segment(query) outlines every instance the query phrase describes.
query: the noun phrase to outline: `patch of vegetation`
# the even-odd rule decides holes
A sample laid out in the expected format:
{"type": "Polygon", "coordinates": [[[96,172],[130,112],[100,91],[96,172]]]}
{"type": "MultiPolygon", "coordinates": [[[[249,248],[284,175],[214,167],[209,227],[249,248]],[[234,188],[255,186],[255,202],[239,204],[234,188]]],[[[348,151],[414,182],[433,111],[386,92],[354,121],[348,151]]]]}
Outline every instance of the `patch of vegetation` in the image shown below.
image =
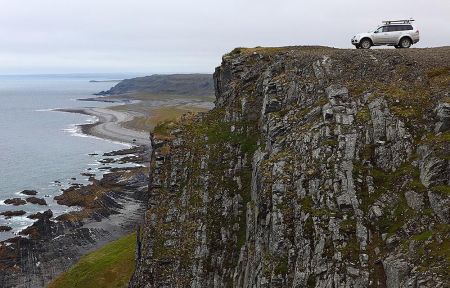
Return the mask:
{"type": "Polygon", "coordinates": [[[368,160],[372,159],[373,155],[374,155],[375,145],[371,144],[366,144],[368,145],[364,145],[360,152],[360,155],[362,159],[368,160]]]}
{"type": "Polygon", "coordinates": [[[427,240],[433,235],[432,231],[426,231],[422,233],[414,236],[411,238],[416,241],[423,241],[427,240]]]}
{"type": "Polygon", "coordinates": [[[237,246],[239,250],[237,251],[240,251],[241,247],[245,244],[246,240],[246,219],[245,215],[241,215],[241,220],[239,224],[239,229],[237,237],[237,246]]]}
{"type": "Polygon", "coordinates": [[[308,277],[307,282],[307,287],[310,288],[314,288],[316,285],[316,276],[314,274],[310,274],[308,277]]]}
{"type": "Polygon", "coordinates": [[[450,67],[436,67],[431,69],[427,72],[427,76],[430,78],[432,78],[444,75],[449,75],[450,73],[450,67]]]}
{"type": "Polygon", "coordinates": [[[414,252],[410,255],[415,260],[412,260],[420,266],[419,271],[424,272],[428,272],[432,271],[439,274],[444,275],[448,274],[448,270],[450,267],[450,242],[448,238],[450,234],[450,226],[447,224],[439,224],[433,225],[432,229],[413,236],[402,244],[404,251],[407,251],[409,245],[413,244],[414,252]],[[414,240],[414,244],[410,242],[414,240]]]}
{"type": "Polygon", "coordinates": [[[375,189],[374,193],[368,194],[368,191],[364,190],[365,194],[360,196],[362,200],[361,207],[362,209],[367,212],[369,208],[379,197],[387,192],[392,184],[392,180],[390,178],[391,174],[387,173],[382,170],[374,168],[369,170],[365,166],[359,165],[361,166],[356,166],[360,169],[360,173],[366,174],[370,174],[373,178],[375,189]]]}
{"type": "Polygon", "coordinates": [[[322,146],[329,146],[333,147],[337,146],[339,142],[337,140],[333,139],[330,139],[326,140],[322,142],[322,146]]]}
{"type": "Polygon", "coordinates": [[[285,47],[258,47],[260,46],[253,48],[247,48],[239,47],[232,50],[228,55],[232,56],[235,55],[243,54],[247,55],[255,53],[257,53],[265,55],[273,55],[281,52],[289,50],[285,47]]]}
{"type": "Polygon", "coordinates": [[[383,94],[387,96],[391,103],[390,108],[393,113],[404,120],[421,119],[423,115],[425,109],[431,105],[430,98],[430,92],[423,87],[404,88],[399,85],[392,84],[384,87],[381,90],[383,94]]]}
{"type": "Polygon", "coordinates": [[[391,214],[387,213],[380,219],[379,223],[380,231],[387,232],[391,235],[397,232],[408,220],[412,219],[413,214],[413,210],[408,206],[404,195],[399,195],[399,200],[398,200],[394,210],[391,214]]]}
{"type": "Polygon", "coordinates": [[[356,97],[360,96],[365,92],[367,88],[363,85],[351,85],[349,88],[349,94],[354,97],[356,97]]]}
{"type": "Polygon", "coordinates": [[[236,55],[241,54],[241,52],[245,49],[247,48],[239,47],[234,48],[230,53],[229,51],[228,55],[236,55]]]}
{"type": "Polygon", "coordinates": [[[74,287],[81,288],[85,287],[87,288],[94,287],[98,288],[123,287],[128,287],[128,283],[134,271],[135,263],[136,234],[134,233],[107,244],[98,250],[82,257],[71,269],[60,276],[49,284],[48,288],[69,288],[74,287]]]}
{"type": "Polygon", "coordinates": [[[131,120],[123,123],[123,126],[133,130],[138,130],[146,132],[151,131],[160,123],[166,121],[164,122],[174,121],[183,115],[190,112],[195,113],[202,112],[206,111],[206,109],[193,106],[183,105],[177,105],[179,106],[161,107],[149,109],[151,115],[135,117],[131,120]]]}
{"type": "Polygon", "coordinates": [[[314,237],[315,230],[314,225],[314,223],[311,216],[309,216],[306,220],[303,226],[303,229],[305,236],[309,238],[309,239],[313,239],[314,237]]]}
{"type": "Polygon", "coordinates": [[[410,186],[413,190],[417,192],[424,193],[426,192],[426,188],[418,178],[416,178],[411,181],[410,186]]]}
{"type": "Polygon", "coordinates": [[[434,143],[438,144],[443,143],[449,143],[450,141],[450,131],[449,131],[442,133],[438,134],[432,133],[428,133],[423,141],[426,143],[434,143]]]}
{"type": "Polygon", "coordinates": [[[155,126],[153,131],[155,136],[168,136],[169,134],[171,123],[170,121],[162,121],[162,122],[155,126]]]}
{"type": "Polygon", "coordinates": [[[359,123],[364,123],[368,122],[371,118],[370,112],[367,106],[365,106],[357,112],[356,117],[356,121],[359,123]]]}
{"type": "Polygon", "coordinates": [[[328,209],[322,208],[316,208],[314,207],[314,203],[311,196],[306,196],[298,202],[300,203],[300,204],[302,208],[303,212],[308,213],[312,216],[319,217],[327,215],[331,215],[334,214],[333,212],[328,209]]]}
{"type": "Polygon", "coordinates": [[[431,190],[436,193],[438,193],[444,196],[450,196],[450,186],[446,185],[437,185],[439,186],[432,187],[431,190]]]}
{"type": "Polygon", "coordinates": [[[450,153],[447,152],[450,148],[450,131],[445,132],[437,134],[433,133],[428,133],[425,138],[426,139],[421,140],[421,142],[427,144],[436,152],[436,156],[442,159],[450,160],[450,153]]]}
{"type": "Polygon", "coordinates": [[[288,263],[288,259],[286,258],[278,262],[276,266],[275,267],[274,271],[276,275],[282,274],[283,275],[287,274],[288,272],[288,267],[289,269],[288,263]]]}
{"type": "Polygon", "coordinates": [[[353,219],[349,218],[345,220],[343,220],[340,224],[340,230],[345,233],[348,234],[355,234],[356,232],[356,221],[353,219]]]}
{"type": "Polygon", "coordinates": [[[346,242],[346,246],[339,249],[342,254],[343,259],[345,259],[349,261],[355,262],[359,260],[360,247],[357,238],[356,240],[356,235],[352,235],[352,237],[346,242]]]}
{"type": "Polygon", "coordinates": [[[313,201],[311,197],[312,196],[305,196],[304,198],[300,200],[301,206],[302,206],[302,210],[306,213],[311,213],[313,210],[313,201]]]}
{"type": "Polygon", "coordinates": [[[388,172],[374,168],[370,169],[361,165],[355,165],[355,169],[363,175],[372,175],[375,187],[375,191],[371,194],[362,195],[362,207],[365,211],[382,195],[389,191],[395,193],[393,194],[404,198],[404,192],[407,190],[413,190],[420,193],[424,193],[426,191],[426,187],[420,182],[420,173],[418,168],[407,162],[403,164],[394,172],[388,172]],[[402,188],[397,185],[402,182],[406,182],[402,188]]]}

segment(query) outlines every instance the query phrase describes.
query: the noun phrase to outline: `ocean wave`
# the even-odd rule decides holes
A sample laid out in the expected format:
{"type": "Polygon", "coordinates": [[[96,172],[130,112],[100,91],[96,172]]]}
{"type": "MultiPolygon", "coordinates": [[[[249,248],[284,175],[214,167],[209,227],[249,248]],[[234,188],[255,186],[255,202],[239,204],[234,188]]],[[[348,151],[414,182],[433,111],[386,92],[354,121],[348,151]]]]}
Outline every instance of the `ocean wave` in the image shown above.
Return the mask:
{"type": "Polygon", "coordinates": [[[85,124],[93,124],[99,122],[100,120],[97,116],[91,115],[90,115],[88,119],[87,119],[85,124]]]}
{"type": "MultiPolygon", "coordinates": [[[[105,141],[116,144],[119,144],[127,148],[129,148],[133,147],[133,145],[129,143],[103,138],[97,136],[86,134],[83,133],[80,126],[86,124],[91,124],[96,122],[91,122],[93,123],[74,124],[70,124],[68,128],[65,128],[61,130],[69,134],[71,136],[87,138],[91,138],[100,140],[105,141]]],[[[92,118],[97,118],[94,116],[92,116],[92,118]]],[[[95,120],[90,120],[93,121],[97,121],[95,120]]]]}
{"type": "Polygon", "coordinates": [[[37,109],[33,111],[40,112],[51,112],[55,111],[59,109],[63,109],[61,108],[49,108],[45,109],[37,109]]]}
{"type": "Polygon", "coordinates": [[[61,130],[63,131],[70,134],[72,136],[88,137],[85,134],[81,133],[81,129],[79,125],[80,124],[70,124],[68,128],[65,128],[61,130]]]}

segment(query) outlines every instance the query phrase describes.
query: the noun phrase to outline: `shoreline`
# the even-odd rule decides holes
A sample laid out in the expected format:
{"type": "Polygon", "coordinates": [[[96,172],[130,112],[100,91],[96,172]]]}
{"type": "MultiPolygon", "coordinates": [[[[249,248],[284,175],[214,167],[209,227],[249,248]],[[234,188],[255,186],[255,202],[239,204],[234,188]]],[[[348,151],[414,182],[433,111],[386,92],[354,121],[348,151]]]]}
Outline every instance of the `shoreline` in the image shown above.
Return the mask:
{"type": "Polygon", "coordinates": [[[91,136],[124,144],[139,145],[150,145],[150,137],[149,133],[126,128],[121,125],[124,123],[130,121],[137,117],[142,116],[137,113],[117,111],[107,108],[75,108],[73,109],[55,109],[51,111],[82,114],[94,117],[97,121],[93,123],[75,124],[75,126],[79,128],[81,133],[87,136],[91,136]]]}

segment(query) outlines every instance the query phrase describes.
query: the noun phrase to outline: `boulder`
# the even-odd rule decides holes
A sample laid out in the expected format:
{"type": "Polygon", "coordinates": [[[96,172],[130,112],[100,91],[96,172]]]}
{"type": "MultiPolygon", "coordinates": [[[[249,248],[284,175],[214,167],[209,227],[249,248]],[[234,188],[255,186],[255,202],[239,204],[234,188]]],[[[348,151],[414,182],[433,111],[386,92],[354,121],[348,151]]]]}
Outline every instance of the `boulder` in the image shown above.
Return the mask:
{"type": "Polygon", "coordinates": [[[26,197],[26,201],[32,204],[45,205],[47,205],[46,200],[42,198],[32,197],[28,197],[27,199],[26,197]]]}
{"type": "Polygon", "coordinates": [[[450,128],[450,104],[448,103],[440,103],[437,107],[435,111],[438,119],[438,122],[436,123],[435,130],[436,133],[441,132],[445,132],[449,130],[450,128]]]}
{"type": "Polygon", "coordinates": [[[19,234],[23,235],[27,235],[34,239],[42,239],[49,238],[53,237],[54,232],[56,231],[55,223],[49,219],[53,216],[52,210],[47,210],[47,211],[33,215],[34,219],[38,219],[34,224],[30,226],[19,232],[19,234]]]}
{"type": "Polygon", "coordinates": [[[1,225],[0,228],[0,232],[7,232],[12,230],[12,227],[3,225],[1,225]]]}
{"type": "MultiPolygon", "coordinates": [[[[37,195],[38,192],[35,190],[24,190],[20,193],[25,195],[32,196],[37,195]]],[[[56,180],[55,183],[57,182],[56,180]]]]}
{"type": "Polygon", "coordinates": [[[89,177],[93,177],[96,175],[93,173],[84,173],[86,172],[80,174],[83,176],[89,177]]]}
{"type": "Polygon", "coordinates": [[[15,211],[5,211],[0,213],[0,215],[6,216],[5,217],[6,219],[13,218],[11,217],[21,216],[26,214],[26,212],[22,210],[17,210],[15,211]]]}
{"type": "Polygon", "coordinates": [[[27,218],[32,219],[49,219],[53,217],[53,213],[49,208],[47,211],[41,212],[36,213],[28,216],[27,218]]]}
{"type": "Polygon", "coordinates": [[[12,199],[7,199],[3,202],[8,205],[12,205],[16,206],[23,205],[27,203],[24,199],[18,198],[10,198],[12,199]]]}
{"type": "Polygon", "coordinates": [[[447,225],[450,221],[450,197],[447,196],[440,193],[436,193],[431,191],[428,191],[428,196],[430,205],[434,213],[438,216],[442,223],[447,223],[447,225]]]}
{"type": "Polygon", "coordinates": [[[412,191],[409,191],[405,192],[405,198],[409,207],[417,211],[418,211],[423,207],[424,203],[422,194],[412,191]]]}
{"type": "Polygon", "coordinates": [[[395,288],[404,287],[403,283],[407,278],[408,275],[411,270],[411,268],[408,263],[404,260],[396,256],[391,256],[383,260],[383,267],[385,272],[386,278],[386,286],[390,288],[395,288]]]}

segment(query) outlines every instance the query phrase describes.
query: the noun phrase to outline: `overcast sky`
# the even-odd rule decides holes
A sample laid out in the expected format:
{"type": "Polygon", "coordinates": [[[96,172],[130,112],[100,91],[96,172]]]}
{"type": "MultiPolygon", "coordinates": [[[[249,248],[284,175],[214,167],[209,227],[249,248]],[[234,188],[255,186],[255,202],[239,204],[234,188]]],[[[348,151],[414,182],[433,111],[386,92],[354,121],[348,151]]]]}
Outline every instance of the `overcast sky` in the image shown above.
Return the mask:
{"type": "Polygon", "coordinates": [[[144,73],[211,72],[220,62],[222,55],[235,47],[306,45],[324,45],[342,48],[351,48],[350,39],[355,33],[373,30],[383,19],[415,17],[421,34],[421,42],[415,47],[425,47],[450,45],[450,0],[287,0],[71,0],[0,0],[0,74],[96,72],[137,72],[144,73]]]}

